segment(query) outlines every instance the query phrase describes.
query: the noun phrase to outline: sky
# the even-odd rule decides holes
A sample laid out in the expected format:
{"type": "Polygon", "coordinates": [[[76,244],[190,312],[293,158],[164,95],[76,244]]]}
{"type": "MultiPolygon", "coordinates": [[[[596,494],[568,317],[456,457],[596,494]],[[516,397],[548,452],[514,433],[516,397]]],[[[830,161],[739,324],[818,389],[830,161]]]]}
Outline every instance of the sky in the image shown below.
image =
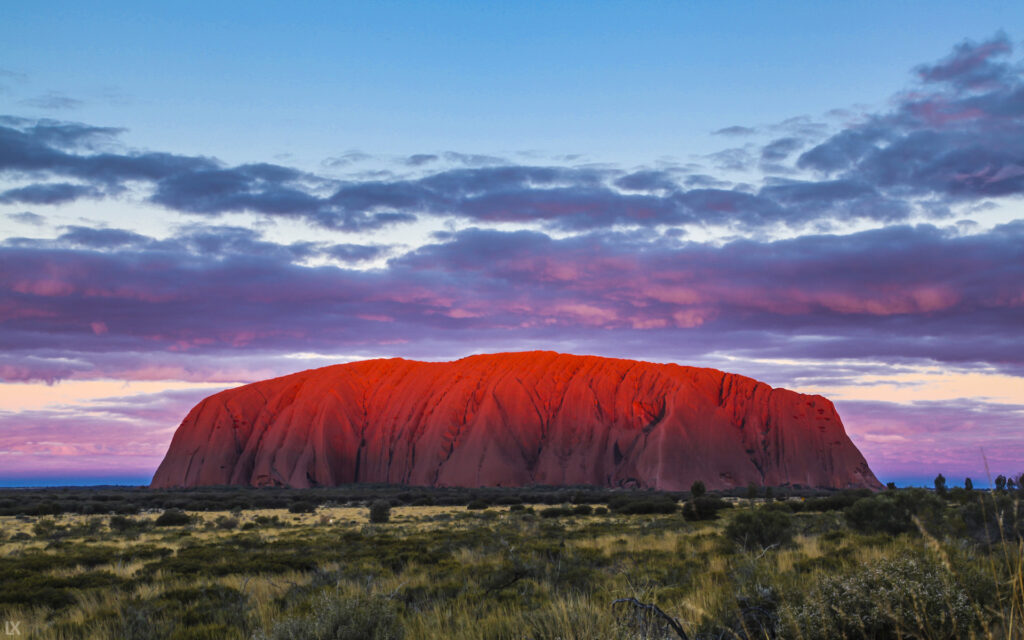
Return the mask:
{"type": "Polygon", "coordinates": [[[189,407],[222,388],[328,364],[382,356],[444,361],[477,353],[541,349],[719,368],[835,401],[848,433],[883,483],[928,484],[941,471],[953,484],[1024,472],[1024,39],[1024,5],[1018,2],[783,2],[81,3],[7,3],[0,26],[0,485],[147,483],[189,407]]]}

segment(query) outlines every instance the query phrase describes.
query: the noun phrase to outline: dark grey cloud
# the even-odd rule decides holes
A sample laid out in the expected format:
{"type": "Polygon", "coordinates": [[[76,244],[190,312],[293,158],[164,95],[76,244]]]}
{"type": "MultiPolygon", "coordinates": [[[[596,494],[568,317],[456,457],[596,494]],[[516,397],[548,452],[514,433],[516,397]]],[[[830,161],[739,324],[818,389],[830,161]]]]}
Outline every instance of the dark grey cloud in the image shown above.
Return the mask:
{"type": "Polygon", "coordinates": [[[356,150],[352,150],[344,153],[338,156],[328,158],[323,161],[323,165],[329,167],[334,168],[345,167],[350,165],[360,163],[372,159],[373,156],[364,152],[356,150]]]}
{"type": "Polygon", "coordinates": [[[0,126],[11,131],[1,131],[12,145],[17,144],[31,152],[38,154],[45,152],[47,146],[62,150],[93,150],[99,146],[111,143],[126,130],[121,128],[92,126],[80,123],[59,121],[50,119],[31,119],[0,115],[0,126]]]}
{"type": "Polygon", "coordinates": [[[150,239],[143,235],[121,229],[97,228],[78,226],[68,226],[58,238],[59,242],[90,248],[101,249],[111,249],[134,245],[145,245],[150,243],[150,239]]]}
{"type": "Polygon", "coordinates": [[[27,211],[23,211],[21,212],[6,214],[5,217],[24,224],[28,224],[36,226],[40,226],[45,223],[46,218],[45,217],[35,213],[27,211]]]}
{"type": "Polygon", "coordinates": [[[959,88],[968,89],[984,89],[1004,84],[1005,79],[1019,73],[1019,70],[1014,70],[1011,65],[998,59],[1003,56],[1011,54],[1013,49],[1011,42],[1005,33],[999,33],[982,44],[966,41],[956,46],[949,56],[936,64],[919,66],[916,71],[924,83],[949,83],[959,88]]]}
{"type": "Polygon", "coordinates": [[[403,163],[409,166],[418,167],[435,162],[440,158],[434,154],[415,154],[406,158],[403,163]]]}
{"type": "Polygon", "coordinates": [[[34,184],[0,192],[0,204],[35,204],[54,205],[69,202],[88,197],[93,198],[99,197],[103,194],[94,186],[65,183],[45,183],[43,184],[34,184]]]}
{"type": "Polygon", "coordinates": [[[644,170],[630,173],[617,178],[613,183],[617,188],[632,191],[675,191],[679,189],[679,183],[673,179],[667,172],[655,170],[644,170]]]}
{"type": "Polygon", "coordinates": [[[348,243],[334,244],[323,249],[322,253],[336,259],[344,262],[353,263],[364,262],[378,258],[384,255],[388,252],[389,248],[385,246],[375,245],[364,245],[348,243]]]}
{"type": "Polygon", "coordinates": [[[846,179],[868,182],[877,188],[906,196],[946,198],[953,202],[1024,194],[1024,112],[1024,77],[1021,65],[1005,61],[1013,49],[1005,35],[1000,34],[982,43],[966,42],[956,47],[950,56],[937,64],[918,67],[922,87],[899,96],[895,111],[885,114],[876,114],[837,133],[800,155],[797,166],[846,179]]]}
{"type": "Polygon", "coordinates": [[[7,118],[7,126],[0,125],[0,174],[65,176],[93,182],[97,187],[115,185],[132,180],[154,181],[184,172],[214,168],[217,164],[209,159],[161,153],[121,154],[107,152],[86,154],[72,153],[77,150],[90,150],[97,144],[108,138],[118,130],[77,124],[55,123],[51,121],[40,121],[24,126],[17,126],[17,119],[7,118]]]}
{"type": "Polygon", "coordinates": [[[448,151],[443,154],[443,158],[448,162],[460,164],[468,166],[477,166],[500,165],[509,164],[506,160],[495,156],[480,154],[470,154],[448,151]]]}
{"type": "Polygon", "coordinates": [[[172,238],[159,244],[159,248],[163,251],[171,253],[185,252],[211,258],[229,258],[238,256],[256,259],[260,257],[285,262],[299,262],[325,253],[319,244],[312,242],[297,242],[286,244],[281,244],[265,240],[261,233],[249,228],[233,226],[220,226],[192,225],[182,229],[172,238]]]}
{"type": "Polygon", "coordinates": [[[802,139],[790,136],[776,139],[761,148],[761,162],[780,162],[786,159],[795,151],[801,148],[804,144],[802,139]]]}
{"type": "Polygon", "coordinates": [[[305,176],[300,172],[280,165],[258,164],[240,166],[232,168],[214,168],[183,172],[165,178],[157,182],[151,201],[169,208],[191,213],[206,214],[217,214],[250,210],[267,214],[299,215],[318,208],[321,200],[302,189],[297,183],[305,176]]]}
{"type": "Polygon", "coordinates": [[[731,148],[709,154],[706,156],[719,170],[734,171],[745,171],[753,167],[754,161],[754,157],[748,149],[744,148],[731,148]]]}
{"type": "Polygon", "coordinates": [[[749,136],[756,133],[756,129],[750,127],[738,125],[734,125],[713,131],[712,135],[733,136],[749,136]]]}

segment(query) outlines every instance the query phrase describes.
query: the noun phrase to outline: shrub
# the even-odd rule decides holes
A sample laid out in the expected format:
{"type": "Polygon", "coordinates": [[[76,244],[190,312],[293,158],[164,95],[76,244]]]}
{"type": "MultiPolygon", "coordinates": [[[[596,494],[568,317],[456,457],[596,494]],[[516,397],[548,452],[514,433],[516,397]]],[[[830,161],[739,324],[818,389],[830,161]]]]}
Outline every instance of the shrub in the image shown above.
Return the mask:
{"type": "Polygon", "coordinates": [[[976,500],[970,501],[957,509],[954,524],[958,532],[981,542],[990,543],[1002,540],[1012,540],[1019,537],[1024,539],[1024,504],[1006,494],[981,494],[976,500]]]}
{"type": "MultiPolygon", "coordinates": [[[[861,498],[870,497],[874,495],[872,491],[868,489],[859,489],[855,490],[844,490],[825,497],[815,498],[810,498],[798,504],[800,511],[818,511],[820,512],[842,510],[850,506],[861,498]]],[[[895,486],[891,489],[895,492],[895,486]]]]}
{"type": "Polygon", "coordinates": [[[58,527],[55,521],[51,518],[43,518],[34,523],[32,527],[33,534],[38,538],[54,537],[58,530],[58,527]]]}
{"type": "Polygon", "coordinates": [[[224,530],[232,530],[238,527],[239,523],[238,519],[234,517],[222,516],[217,517],[215,523],[217,528],[224,530]]]}
{"type": "Polygon", "coordinates": [[[369,521],[372,523],[387,523],[390,518],[390,505],[389,501],[379,500],[371,504],[369,511],[369,521]]]}
{"type": "Polygon", "coordinates": [[[256,635],[257,640],[400,640],[404,634],[394,605],[385,598],[364,596],[343,599],[326,593],[315,600],[311,611],[307,616],[291,618],[277,624],[267,633],[259,631],[256,635]]]}
{"type": "Polygon", "coordinates": [[[777,509],[763,508],[742,511],[736,515],[726,528],[726,536],[747,549],[761,549],[789,543],[792,539],[793,533],[792,516],[785,511],[777,509]]]}
{"type": "Polygon", "coordinates": [[[748,484],[747,489],[746,497],[752,501],[756,499],[760,494],[760,488],[756,483],[752,482],[748,484]]]}
{"type": "Polygon", "coordinates": [[[922,489],[906,489],[898,492],[860,499],[843,512],[849,527],[864,533],[883,533],[896,534],[916,531],[917,527],[913,519],[914,515],[930,530],[935,531],[943,525],[945,506],[941,498],[922,489]]]}
{"type": "Polygon", "coordinates": [[[635,497],[631,496],[616,496],[609,500],[608,506],[610,510],[616,513],[625,515],[636,514],[674,513],[678,508],[678,504],[672,497],[665,495],[635,497]]]}
{"type": "Polygon", "coordinates": [[[683,506],[683,515],[688,520],[712,520],[718,518],[718,511],[732,507],[729,503],[717,497],[709,497],[705,496],[695,498],[687,502],[683,506]]]}
{"type": "Polygon", "coordinates": [[[882,532],[894,534],[910,531],[914,528],[909,512],[897,504],[895,500],[884,495],[872,498],[862,498],[846,509],[844,515],[847,523],[851,528],[864,533],[873,533],[882,532]]]}
{"type": "Polygon", "coordinates": [[[480,498],[472,500],[466,505],[468,510],[482,510],[486,509],[490,506],[490,502],[480,498]]]}
{"type": "Polygon", "coordinates": [[[977,620],[977,614],[967,593],[939,561],[926,557],[903,557],[896,559],[884,559],[856,569],[844,575],[822,575],[802,605],[787,607],[782,616],[784,624],[790,627],[788,635],[814,640],[823,640],[840,637],[886,640],[900,638],[930,638],[948,640],[968,637],[977,620]]]}
{"type": "Polygon", "coordinates": [[[590,505],[586,504],[580,504],[572,508],[572,513],[575,515],[589,516],[593,513],[593,509],[590,505]]]}
{"type": "Polygon", "coordinates": [[[109,521],[109,526],[112,531],[119,533],[124,533],[141,528],[139,521],[122,515],[113,515],[109,521]]]}
{"type": "Polygon", "coordinates": [[[574,513],[573,509],[568,507],[549,507],[542,509],[539,513],[540,517],[545,518],[554,518],[570,516],[574,513]]]}
{"type": "Polygon", "coordinates": [[[696,499],[701,497],[706,494],[706,487],[703,481],[697,480],[691,485],[690,492],[692,498],[696,499]]]}
{"type": "Polygon", "coordinates": [[[314,513],[316,510],[318,505],[313,502],[305,500],[299,500],[291,503],[288,508],[288,512],[296,514],[309,513],[314,513]]]}
{"type": "Polygon", "coordinates": [[[192,523],[192,517],[180,509],[174,508],[167,509],[155,520],[154,525],[159,527],[170,526],[183,526],[192,523]]]}

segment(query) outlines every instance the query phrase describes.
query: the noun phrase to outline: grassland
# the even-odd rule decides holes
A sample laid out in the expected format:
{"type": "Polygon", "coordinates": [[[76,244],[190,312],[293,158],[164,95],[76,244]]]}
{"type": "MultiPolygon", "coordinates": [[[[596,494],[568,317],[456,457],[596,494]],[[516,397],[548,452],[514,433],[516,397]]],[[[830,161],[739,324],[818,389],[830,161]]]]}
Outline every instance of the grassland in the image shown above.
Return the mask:
{"type": "MultiPolygon", "coordinates": [[[[22,637],[147,639],[486,638],[586,639],[665,638],[991,638],[1024,639],[1024,514],[1018,493],[962,491],[943,496],[921,490],[891,490],[875,496],[857,493],[779,500],[706,497],[677,503],[688,496],[656,494],[556,494],[565,504],[516,503],[515,494],[483,494],[464,505],[409,505],[394,497],[298,507],[170,512],[155,509],[130,515],[68,513],[0,516],[0,626],[14,622],[22,637]],[[368,504],[372,500],[390,507],[388,522],[370,523],[368,504]]],[[[406,502],[427,502],[419,494],[406,502]]]]}

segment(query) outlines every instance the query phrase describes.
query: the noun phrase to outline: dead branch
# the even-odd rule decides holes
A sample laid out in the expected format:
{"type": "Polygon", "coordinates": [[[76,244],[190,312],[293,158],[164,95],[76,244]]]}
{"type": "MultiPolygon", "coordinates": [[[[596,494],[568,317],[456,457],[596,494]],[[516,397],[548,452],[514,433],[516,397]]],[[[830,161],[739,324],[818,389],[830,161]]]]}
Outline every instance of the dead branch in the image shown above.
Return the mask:
{"type": "Polygon", "coordinates": [[[644,603],[632,597],[628,598],[620,598],[615,600],[610,604],[614,608],[616,605],[625,604],[631,605],[634,613],[642,624],[642,614],[658,616],[666,626],[674,631],[681,640],[689,640],[688,636],[678,621],[670,616],[656,605],[652,603],[644,603]]]}

